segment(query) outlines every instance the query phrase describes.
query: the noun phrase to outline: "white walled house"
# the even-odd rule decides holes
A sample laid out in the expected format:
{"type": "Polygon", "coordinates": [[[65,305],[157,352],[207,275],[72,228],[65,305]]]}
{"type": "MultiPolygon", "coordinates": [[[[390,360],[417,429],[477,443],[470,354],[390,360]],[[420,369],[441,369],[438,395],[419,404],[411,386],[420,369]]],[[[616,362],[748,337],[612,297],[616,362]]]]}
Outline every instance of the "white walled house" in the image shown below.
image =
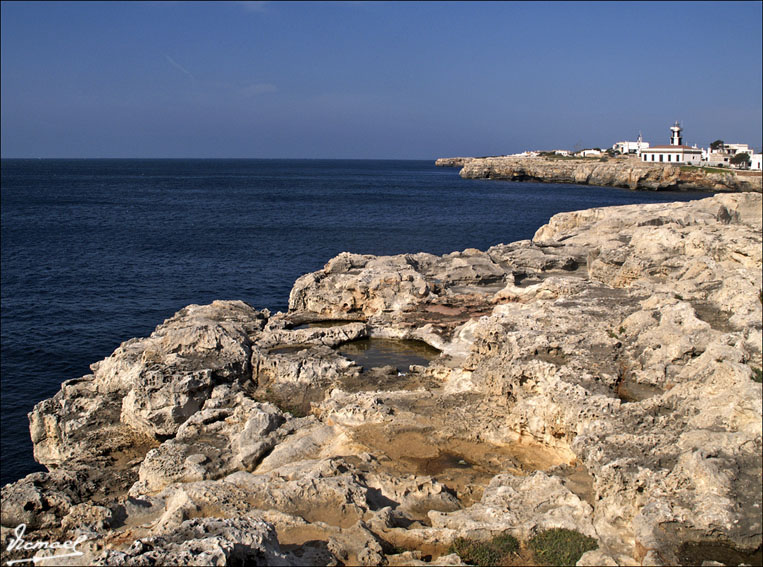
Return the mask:
{"type": "Polygon", "coordinates": [[[732,143],[734,144],[724,144],[722,148],[714,149],[709,149],[705,155],[704,158],[708,165],[725,166],[730,166],[730,158],[739,153],[747,153],[752,156],[754,151],[748,144],[732,143]]]}
{"type": "Polygon", "coordinates": [[[708,149],[708,151],[702,156],[707,165],[712,166],[724,166],[728,167],[730,164],[730,155],[720,150],[714,150],[708,149]]]}
{"type": "Polygon", "coordinates": [[[724,148],[726,152],[733,156],[739,153],[745,153],[752,154],[754,150],[750,148],[748,144],[738,144],[724,144],[724,148]]]}
{"type": "Polygon", "coordinates": [[[684,145],[681,133],[682,129],[677,121],[671,128],[671,132],[670,145],[662,145],[652,146],[648,148],[642,148],[640,156],[642,162],[653,163],[694,164],[700,165],[702,158],[702,149],[695,146],[692,147],[684,145]]]}
{"type": "Polygon", "coordinates": [[[751,162],[750,169],[755,170],[763,170],[762,164],[763,154],[759,153],[751,153],[751,162]]]}
{"type": "Polygon", "coordinates": [[[641,154],[641,161],[651,163],[701,164],[702,160],[702,150],[699,148],[686,146],[660,145],[643,150],[641,154]]]}
{"type": "Polygon", "coordinates": [[[527,158],[538,157],[541,153],[537,151],[525,151],[521,153],[519,153],[506,155],[505,157],[512,157],[527,158]]]}
{"type": "Polygon", "coordinates": [[[622,141],[614,144],[612,147],[613,150],[622,154],[639,154],[641,150],[649,148],[650,144],[648,142],[630,141],[622,141]]]}
{"type": "Polygon", "coordinates": [[[589,157],[599,157],[603,155],[603,154],[604,153],[597,149],[585,149],[575,154],[576,156],[589,157]]]}

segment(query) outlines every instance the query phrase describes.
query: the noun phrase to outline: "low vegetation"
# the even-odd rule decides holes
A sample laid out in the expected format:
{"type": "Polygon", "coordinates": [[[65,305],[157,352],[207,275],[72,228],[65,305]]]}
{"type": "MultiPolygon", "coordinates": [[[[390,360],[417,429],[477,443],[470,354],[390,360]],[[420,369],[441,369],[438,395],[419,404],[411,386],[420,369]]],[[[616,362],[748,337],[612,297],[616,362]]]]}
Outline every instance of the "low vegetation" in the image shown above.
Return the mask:
{"type": "Polygon", "coordinates": [[[572,155],[560,155],[553,152],[540,152],[540,157],[549,159],[562,160],[577,160],[581,158],[579,158],[572,155]]]}
{"type": "Polygon", "coordinates": [[[557,566],[574,566],[583,554],[598,547],[595,540],[576,531],[560,528],[555,528],[541,532],[531,539],[528,543],[536,558],[542,565],[557,566]]]}
{"type": "Polygon", "coordinates": [[[517,565],[526,563],[549,566],[574,566],[583,554],[598,547],[595,540],[576,531],[558,528],[541,531],[527,543],[527,548],[520,552],[520,544],[517,539],[507,533],[501,534],[488,541],[482,541],[465,538],[458,538],[450,545],[449,553],[456,553],[465,563],[481,567],[511,565],[517,565]]]}
{"type": "Polygon", "coordinates": [[[457,538],[449,548],[449,552],[458,554],[461,559],[466,563],[482,567],[506,565],[509,561],[510,556],[519,550],[519,541],[509,534],[501,534],[488,541],[477,541],[464,538],[457,538]]]}
{"type": "Polygon", "coordinates": [[[732,173],[732,171],[728,169],[723,168],[711,167],[704,167],[685,165],[680,166],[681,171],[703,171],[707,173],[732,173]]]}
{"type": "Polygon", "coordinates": [[[736,154],[730,158],[730,165],[740,166],[746,168],[751,165],[751,159],[749,154],[744,152],[736,154]]]}
{"type": "Polygon", "coordinates": [[[752,367],[752,380],[758,383],[763,383],[763,369],[759,368],[752,367]]]}

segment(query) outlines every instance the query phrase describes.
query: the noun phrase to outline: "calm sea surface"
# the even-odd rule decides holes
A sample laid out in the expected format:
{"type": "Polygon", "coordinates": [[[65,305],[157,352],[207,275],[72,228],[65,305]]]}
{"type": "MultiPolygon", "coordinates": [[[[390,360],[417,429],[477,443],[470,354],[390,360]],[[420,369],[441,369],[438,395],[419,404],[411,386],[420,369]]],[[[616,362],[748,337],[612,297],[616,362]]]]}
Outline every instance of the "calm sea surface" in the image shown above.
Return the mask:
{"type": "Polygon", "coordinates": [[[43,468],[34,462],[26,415],[37,402],[55,394],[62,381],[89,373],[89,364],[109,355],[123,340],[150,334],[157,325],[187,304],[205,304],[217,299],[241,299],[256,307],[285,311],[292,283],[299,275],[319,269],[339,252],[386,254],[422,251],[439,254],[472,247],[483,249],[498,243],[530,238],[554,213],[597,206],[695,199],[708,194],[653,193],[585,186],[520,183],[460,179],[456,168],[435,168],[432,161],[292,160],[2,160],[1,407],[0,483],[4,484],[43,468]]]}

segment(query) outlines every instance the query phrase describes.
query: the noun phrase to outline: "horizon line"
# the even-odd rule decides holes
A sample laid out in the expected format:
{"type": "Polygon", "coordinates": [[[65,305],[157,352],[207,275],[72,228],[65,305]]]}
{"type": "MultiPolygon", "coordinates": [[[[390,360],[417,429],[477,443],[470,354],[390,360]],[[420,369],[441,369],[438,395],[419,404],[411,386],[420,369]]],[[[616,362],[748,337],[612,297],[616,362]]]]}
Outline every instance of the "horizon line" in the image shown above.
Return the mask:
{"type": "Polygon", "coordinates": [[[394,158],[360,157],[351,158],[337,157],[280,157],[276,158],[258,157],[56,157],[4,156],[0,156],[0,159],[5,160],[17,159],[20,160],[317,160],[335,160],[350,161],[355,160],[360,161],[364,160],[385,161],[426,161],[439,159],[437,157],[427,158],[394,158]]]}

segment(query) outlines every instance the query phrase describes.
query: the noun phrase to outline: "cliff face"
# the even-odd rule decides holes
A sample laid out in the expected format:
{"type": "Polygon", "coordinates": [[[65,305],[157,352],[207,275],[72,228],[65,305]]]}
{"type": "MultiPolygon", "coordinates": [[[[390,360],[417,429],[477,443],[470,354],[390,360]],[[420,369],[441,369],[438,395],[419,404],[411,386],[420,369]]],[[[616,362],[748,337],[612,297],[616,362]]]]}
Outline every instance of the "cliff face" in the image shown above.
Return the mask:
{"type": "Polygon", "coordinates": [[[704,190],[718,192],[761,191],[761,174],[729,172],[709,173],[697,168],[688,169],[677,166],[646,164],[623,160],[599,161],[534,158],[491,157],[465,160],[460,175],[464,178],[478,179],[483,178],[516,181],[533,181],[538,182],[584,184],[651,190],[704,190]]]}
{"type": "Polygon", "coordinates": [[[424,565],[462,564],[447,548],[458,537],[485,539],[504,532],[526,541],[545,529],[566,528],[591,537],[599,548],[582,556],[579,565],[701,564],[703,560],[754,563],[761,540],[761,304],[761,195],[721,194],[701,201],[592,209],[556,215],[529,240],[438,256],[422,253],[382,257],[343,253],[294,283],[287,314],[257,310],[238,300],[187,306],[145,338],[128,340],[82,378],[65,382],[54,398],[39,403],[29,415],[36,459],[50,468],[2,488],[3,561],[32,557],[26,549],[5,553],[17,525],[26,523],[29,539],[66,540],[85,535],[78,564],[424,565]],[[350,355],[378,344],[409,348],[401,339],[423,341],[429,362],[359,361],[350,355]]]}
{"type": "Polygon", "coordinates": [[[465,157],[454,157],[452,158],[440,158],[436,160],[435,165],[438,167],[464,167],[465,163],[475,158],[465,157]]]}

